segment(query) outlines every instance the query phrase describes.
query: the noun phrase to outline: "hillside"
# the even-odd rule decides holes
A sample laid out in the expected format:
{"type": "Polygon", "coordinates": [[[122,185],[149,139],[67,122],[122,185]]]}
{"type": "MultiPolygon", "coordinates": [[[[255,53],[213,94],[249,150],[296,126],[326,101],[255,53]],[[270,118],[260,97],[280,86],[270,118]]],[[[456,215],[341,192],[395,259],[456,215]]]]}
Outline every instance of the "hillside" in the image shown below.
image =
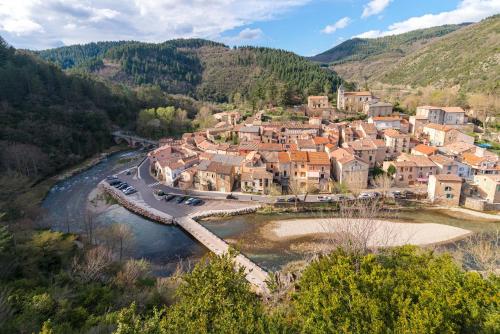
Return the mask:
{"type": "Polygon", "coordinates": [[[356,38],[350,39],[340,44],[329,50],[310,58],[312,61],[331,64],[334,70],[338,72],[345,79],[358,81],[358,82],[371,77],[405,56],[446,35],[462,28],[469,24],[461,24],[459,25],[447,25],[412,31],[402,34],[370,39],[366,38],[356,38]]]}
{"type": "Polygon", "coordinates": [[[180,39],[157,44],[134,42],[117,42],[116,45],[95,43],[84,45],[72,46],[43,51],[36,53],[46,60],[52,61],[62,67],[66,64],[74,64],[66,67],[74,70],[90,72],[113,82],[123,83],[135,87],[143,85],[158,85],[164,92],[189,95],[198,99],[220,102],[229,101],[236,97],[255,101],[274,102],[288,98],[304,99],[306,95],[319,93],[324,91],[333,92],[340,80],[334,72],[326,70],[293,53],[277,49],[250,47],[231,48],[219,43],[198,39],[180,39]]]}
{"type": "Polygon", "coordinates": [[[500,15],[496,15],[447,35],[441,39],[434,42],[407,56],[392,67],[373,79],[392,84],[401,84],[415,86],[424,86],[430,85],[441,87],[460,85],[463,90],[471,92],[492,92],[496,94],[500,93],[500,15]]]}
{"type": "Polygon", "coordinates": [[[109,132],[112,124],[125,126],[134,121],[139,108],[134,97],[125,90],[108,86],[83,75],[68,75],[59,68],[34,57],[30,54],[10,48],[0,37],[0,149],[1,155],[0,174],[10,171],[34,179],[44,176],[102,150],[110,144],[109,132]]]}

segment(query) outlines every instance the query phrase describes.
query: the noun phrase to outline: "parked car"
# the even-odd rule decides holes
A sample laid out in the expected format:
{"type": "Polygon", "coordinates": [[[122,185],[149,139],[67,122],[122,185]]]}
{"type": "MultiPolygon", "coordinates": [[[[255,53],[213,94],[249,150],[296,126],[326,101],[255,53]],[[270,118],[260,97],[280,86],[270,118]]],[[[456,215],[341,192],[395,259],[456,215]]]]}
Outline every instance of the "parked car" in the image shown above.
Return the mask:
{"type": "Polygon", "coordinates": [[[358,199],[369,199],[373,198],[373,195],[370,194],[372,193],[364,192],[362,194],[361,192],[358,196],[358,199]]]}
{"type": "Polygon", "coordinates": [[[232,194],[230,194],[226,196],[226,199],[232,200],[236,200],[238,198],[236,197],[232,194]]]}
{"type": "Polygon", "coordinates": [[[297,197],[291,197],[287,199],[287,202],[291,202],[292,203],[297,202],[297,203],[302,201],[297,197]]]}
{"type": "Polygon", "coordinates": [[[123,193],[126,195],[128,195],[136,193],[138,191],[134,188],[131,188],[127,190],[123,193]]]}
{"type": "Polygon", "coordinates": [[[176,196],[172,194],[168,194],[170,195],[167,195],[164,197],[165,201],[170,201],[176,197],[176,196]]]}
{"type": "Polygon", "coordinates": [[[332,201],[332,197],[328,196],[323,196],[321,195],[317,197],[318,199],[318,201],[323,202],[330,202],[332,201]]]}
{"type": "Polygon", "coordinates": [[[197,198],[193,197],[191,197],[187,199],[184,203],[184,204],[188,205],[192,205],[195,200],[197,200],[197,198]]]}
{"type": "Polygon", "coordinates": [[[336,196],[338,201],[348,200],[350,198],[346,195],[340,194],[336,196]]]}
{"type": "Polygon", "coordinates": [[[176,203],[181,204],[187,197],[184,196],[180,196],[176,199],[176,203]]]}
{"type": "Polygon", "coordinates": [[[120,190],[122,190],[130,186],[128,184],[124,182],[125,183],[123,183],[117,188],[120,190]]]}
{"type": "Polygon", "coordinates": [[[114,179],[116,180],[107,181],[109,185],[114,186],[122,183],[123,182],[117,179],[114,179]]]}
{"type": "Polygon", "coordinates": [[[277,203],[281,203],[285,202],[285,199],[283,198],[277,198],[276,201],[277,203]]]}
{"type": "Polygon", "coordinates": [[[126,173],[126,175],[131,175],[132,173],[129,169],[126,173]]]}
{"type": "Polygon", "coordinates": [[[160,189],[157,189],[153,192],[158,196],[162,196],[167,195],[164,191],[160,189]]]}
{"type": "Polygon", "coordinates": [[[205,202],[203,200],[196,198],[191,202],[191,205],[196,206],[201,205],[205,202]]]}

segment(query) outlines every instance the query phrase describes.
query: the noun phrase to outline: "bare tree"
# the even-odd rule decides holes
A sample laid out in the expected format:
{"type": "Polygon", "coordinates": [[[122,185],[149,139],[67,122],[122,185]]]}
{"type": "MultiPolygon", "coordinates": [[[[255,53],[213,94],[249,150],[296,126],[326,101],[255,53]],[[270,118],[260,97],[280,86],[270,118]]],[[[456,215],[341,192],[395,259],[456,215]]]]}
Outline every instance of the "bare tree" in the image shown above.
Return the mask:
{"type": "Polygon", "coordinates": [[[466,269],[479,271],[486,275],[497,272],[500,267],[500,230],[497,230],[492,233],[482,233],[476,234],[468,238],[464,241],[457,243],[458,247],[459,255],[466,269]]]}
{"type": "Polygon", "coordinates": [[[123,267],[117,275],[115,281],[120,285],[126,287],[131,287],[135,285],[137,281],[148,276],[151,272],[150,263],[143,259],[138,260],[134,259],[130,259],[125,262],[123,267]]]}
{"type": "Polygon", "coordinates": [[[111,250],[118,253],[119,261],[122,261],[124,252],[128,247],[133,239],[133,234],[129,226],[119,223],[113,223],[112,225],[101,230],[101,234],[104,239],[104,241],[111,250]]]}
{"type": "Polygon", "coordinates": [[[384,197],[386,197],[393,184],[393,181],[392,177],[385,173],[379,175],[375,177],[374,181],[376,186],[379,188],[382,193],[384,197]]]}
{"type": "Polygon", "coordinates": [[[96,246],[85,253],[84,257],[80,262],[76,257],[73,261],[73,273],[81,282],[86,283],[94,281],[100,281],[102,282],[107,281],[107,271],[113,262],[113,258],[111,250],[103,246],[96,246]]]}
{"type": "Polygon", "coordinates": [[[88,243],[88,244],[92,245],[96,244],[96,231],[97,231],[99,227],[99,223],[92,213],[88,213],[84,218],[82,222],[84,234],[88,243]]]}
{"type": "Polygon", "coordinates": [[[389,224],[384,224],[379,220],[389,217],[390,213],[384,212],[382,202],[376,199],[369,200],[353,200],[355,201],[344,200],[339,203],[339,212],[338,217],[332,217],[319,220],[322,228],[328,237],[328,241],[334,246],[352,254],[358,255],[365,254],[369,251],[379,247],[384,247],[393,243],[396,237],[393,227],[389,224]]]}

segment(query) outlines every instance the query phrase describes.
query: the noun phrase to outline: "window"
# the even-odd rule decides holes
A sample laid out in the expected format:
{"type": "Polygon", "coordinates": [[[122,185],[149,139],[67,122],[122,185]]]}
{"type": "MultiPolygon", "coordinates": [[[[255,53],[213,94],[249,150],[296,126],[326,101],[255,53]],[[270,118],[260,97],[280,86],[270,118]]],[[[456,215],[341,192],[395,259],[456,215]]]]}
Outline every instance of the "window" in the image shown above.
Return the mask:
{"type": "Polygon", "coordinates": [[[453,199],[454,197],[454,195],[452,194],[446,194],[446,198],[449,199],[453,199]]]}
{"type": "Polygon", "coordinates": [[[449,186],[445,186],[444,190],[446,191],[450,191],[453,189],[449,186]]]}

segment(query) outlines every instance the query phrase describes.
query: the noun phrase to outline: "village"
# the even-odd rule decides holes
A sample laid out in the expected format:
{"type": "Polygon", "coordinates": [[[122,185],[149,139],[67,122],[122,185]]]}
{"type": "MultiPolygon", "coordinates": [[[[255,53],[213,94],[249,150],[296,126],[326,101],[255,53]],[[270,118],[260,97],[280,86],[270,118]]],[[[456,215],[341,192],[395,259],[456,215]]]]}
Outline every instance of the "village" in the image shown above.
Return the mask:
{"type": "Polygon", "coordinates": [[[413,116],[393,111],[393,104],[382,101],[369,91],[345,91],[341,85],[337,93],[337,105],[332,106],[327,96],[309,96],[307,106],[296,106],[292,111],[298,120],[275,120],[263,110],[245,119],[238,111],[223,112],[212,115],[218,121],[214,127],[191,133],[185,133],[181,139],[163,138],[156,149],[148,153],[151,174],[162,184],[184,190],[210,191],[229,194],[240,193],[279,196],[286,194],[323,194],[342,193],[361,198],[376,194],[395,196],[422,191],[429,202],[443,206],[459,206],[480,211],[500,210],[500,162],[497,154],[475,144],[474,132],[477,126],[469,121],[465,111],[461,107],[419,106],[413,116]]]}

